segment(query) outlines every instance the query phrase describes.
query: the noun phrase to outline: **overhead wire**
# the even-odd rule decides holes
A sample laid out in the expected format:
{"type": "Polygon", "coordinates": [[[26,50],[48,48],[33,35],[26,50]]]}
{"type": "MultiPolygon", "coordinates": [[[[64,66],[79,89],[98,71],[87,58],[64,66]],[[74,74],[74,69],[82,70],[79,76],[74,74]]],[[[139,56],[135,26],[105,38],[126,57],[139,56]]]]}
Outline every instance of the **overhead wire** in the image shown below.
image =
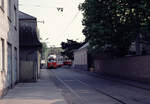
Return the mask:
{"type": "Polygon", "coordinates": [[[80,11],[78,11],[73,18],[66,27],[62,33],[63,35],[65,33],[72,24],[77,17],[79,15],[80,11]]]}
{"type": "MultiPolygon", "coordinates": [[[[56,9],[60,8],[64,8],[65,7],[57,6],[49,6],[41,5],[37,4],[39,5],[33,4],[19,4],[19,6],[30,6],[40,8],[58,8],[56,9]]],[[[77,17],[79,15],[80,11],[78,11],[73,18],[68,24],[62,33],[63,35],[65,33],[72,24],[77,17]]],[[[52,2],[55,3],[66,3],[64,2],[52,2]]],[[[82,2],[75,2],[80,4],[82,2]]],[[[23,0],[19,0],[21,1],[23,0]]]]}
{"type": "Polygon", "coordinates": [[[32,4],[34,5],[24,4],[19,4],[20,7],[23,7],[21,6],[26,7],[31,7],[44,8],[65,8],[62,6],[46,6],[42,5],[44,6],[40,5],[38,5],[32,4]]]}
{"type": "MultiPolygon", "coordinates": [[[[29,6],[43,8],[52,8],[63,7],[61,6],[49,6],[38,4],[27,4],[19,3],[19,6],[29,6]]],[[[65,2],[60,1],[58,2],[51,2],[52,4],[55,3],[53,4],[65,3],[65,2]]],[[[76,2],[74,3],[79,3],[80,4],[82,2],[76,2]]],[[[19,1],[22,2],[22,0],[19,1]]]]}

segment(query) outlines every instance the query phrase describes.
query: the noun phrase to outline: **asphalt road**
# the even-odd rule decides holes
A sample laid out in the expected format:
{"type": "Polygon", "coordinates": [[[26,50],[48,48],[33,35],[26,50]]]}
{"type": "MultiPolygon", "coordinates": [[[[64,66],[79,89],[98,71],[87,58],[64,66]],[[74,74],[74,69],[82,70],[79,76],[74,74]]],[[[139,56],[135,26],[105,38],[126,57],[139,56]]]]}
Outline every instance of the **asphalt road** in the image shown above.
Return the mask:
{"type": "Polygon", "coordinates": [[[104,79],[97,78],[86,74],[76,72],[71,69],[65,69],[61,68],[59,69],[54,69],[50,70],[51,74],[51,79],[53,80],[57,87],[59,87],[62,91],[62,93],[65,99],[67,100],[68,104],[150,104],[150,90],[143,89],[117,82],[104,79]]]}

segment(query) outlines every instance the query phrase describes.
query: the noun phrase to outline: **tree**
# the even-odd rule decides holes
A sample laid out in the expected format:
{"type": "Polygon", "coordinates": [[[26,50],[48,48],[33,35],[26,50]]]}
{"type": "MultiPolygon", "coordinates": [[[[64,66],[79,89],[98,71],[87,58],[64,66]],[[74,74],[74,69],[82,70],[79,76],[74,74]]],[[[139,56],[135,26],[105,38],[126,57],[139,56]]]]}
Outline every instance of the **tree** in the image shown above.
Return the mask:
{"type": "MultiPolygon", "coordinates": [[[[92,50],[97,50],[103,52],[109,51],[115,55],[118,56],[122,56],[127,54],[129,50],[131,43],[136,41],[137,37],[139,37],[139,35],[142,35],[143,39],[148,39],[146,38],[150,36],[146,34],[150,32],[150,1],[148,0],[138,0],[140,1],[134,0],[85,0],[85,2],[79,6],[79,9],[84,12],[83,13],[84,18],[82,22],[85,27],[83,31],[84,35],[86,36],[86,40],[88,40],[90,44],[92,50]]],[[[144,40],[148,43],[149,40],[144,40]]]]}
{"type": "Polygon", "coordinates": [[[42,42],[42,58],[45,59],[46,59],[46,52],[48,48],[46,42],[42,42]]]}
{"type": "Polygon", "coordinates": [[[81,47],[84,43],[85,42],[81,42],[81,43],[76,41],[67,39],[67,42],[63,42],[61,43],[62,49],[65,51],[61,53],[63,54],[61,55],[66,56],[69,58],[73,60],[74,59],[73,55],[73,51],[81,47]]]}

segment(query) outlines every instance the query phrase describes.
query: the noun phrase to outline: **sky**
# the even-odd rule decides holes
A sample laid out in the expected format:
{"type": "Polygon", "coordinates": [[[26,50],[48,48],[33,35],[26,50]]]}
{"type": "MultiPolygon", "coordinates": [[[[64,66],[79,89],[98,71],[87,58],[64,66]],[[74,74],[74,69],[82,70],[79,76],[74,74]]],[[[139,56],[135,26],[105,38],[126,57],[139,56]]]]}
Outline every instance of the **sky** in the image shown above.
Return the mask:
{"type": "Polygon", "coordinates": [[[36,17],[38,21],[45,21],[44,22],[44,24],[39,22],[38,22],[38,26],[40,33],[40,37],[47,43],[49,47],[52,46],[59,47],[62,41],[65,42],[66,42],[67,39],[71,39],[75,40],[79,42],[83,41],[85,38],[83,34],[82,33],[83,28],[82,23],[82,19],[83,17],[81,11],[78,10],[78,6],[80,2],[81,3],[85,0],[19,0],[19,10],[32,16],[36,17]],[[63,12],[57,9],[59,8],[63,8],[63,12]]]}

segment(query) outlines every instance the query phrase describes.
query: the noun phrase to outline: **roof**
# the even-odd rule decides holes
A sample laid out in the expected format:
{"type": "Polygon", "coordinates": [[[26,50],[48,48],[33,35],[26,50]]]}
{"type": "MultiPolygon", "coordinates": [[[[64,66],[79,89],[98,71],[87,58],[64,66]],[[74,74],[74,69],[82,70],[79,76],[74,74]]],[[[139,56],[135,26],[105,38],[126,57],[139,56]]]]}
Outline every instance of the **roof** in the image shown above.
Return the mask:
{"type": "Polygon", "coordinates": [[[85,43],[82,47],[77,50],[79,50],[87,48],[89,45],[88,41],[87,43],[85,43]]]}
{"type": "MultiPolygon", "coordinates": [[[[28,47],[41,48],[42,46],[42,45],[39,40],[37,34],[37,27],[36,22],[34,22],[30,21],[30,22],[28,21],[22,21],[26,24],[29,24],[27,25],[22,25],[24,24],[19,25],[19,44],[21,48],[24,47],[28,47]],[[33,23],[31,24],[35,23],[35,25],[30,25],[30,23],[33,23]],[[36,27],[33,27],[34,26],[36,27]]],[[[27,14],[26,14],[22,12],[20,12],[20,17],[24,19],[23,20],[29,19],[35,21],[36,21],[36,18],[27,14]]]]}
{"type": "Polygon", "coordinates": [[[81,47],[78,49],[74,50],[74,52],[81,51],[79,50],[86,49],[89,45],[88,41],[87,43],[86,43],[81,47]]]}
{"type": "Polygon", "coordinates": [[[31,30],[33,29],[30,27],[20,27],[19,34],[19,43],[20,47],[42,47],[42,45],[37,37],[37,34],[35,30],[31,30]]]}
{"type": "Polygon", "coordinates": [[[35,20],[37,18],[30,15],[23,12],[19,11],[19,17],[20,21],[22,19],[30,19],[30,20],[34,19],[35,20]]]}

